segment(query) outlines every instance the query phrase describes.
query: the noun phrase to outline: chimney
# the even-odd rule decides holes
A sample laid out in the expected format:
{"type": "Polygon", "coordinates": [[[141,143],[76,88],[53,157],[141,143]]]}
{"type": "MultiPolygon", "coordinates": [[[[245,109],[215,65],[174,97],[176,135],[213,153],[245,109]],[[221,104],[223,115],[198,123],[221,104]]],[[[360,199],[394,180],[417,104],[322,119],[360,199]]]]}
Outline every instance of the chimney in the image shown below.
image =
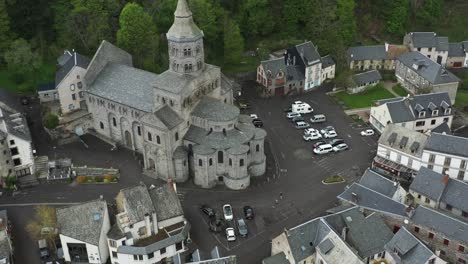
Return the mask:
{"type": "Polygon", "coordinates": [[[389,45],[386,41],[385,43],[385,52],[388,52],[389,46],[389,45]]]}
{"type": "Polygon", "coordinates": [[[154,234],[157,234],[159,230],[158,225],[158,221],[157,217],[156,212],[152,212],[152,221],[154,234]]]}
{"type": "Polygon", "coordinates": [[[357,203],[359,199],[358,200],[358,195],[356,193],[352,192],[351,196],[352,194],[352,202],[357,203]]]}
{"type": "Polygon", "coordinates": [[[293,65],[296,65],[296,56],[293,56],[293,65]]]}
{"type": "Polygon", "coordinates": [[[411,218],[413,215],[415,210],[414,209],[412,206],[409,206],[406,210],[406,212],[408,216],[408,218],[411,218]]]}
{"type": "Polygon", "coordinates": [[[447,174],[445,174],[442,179],[442,184],[443,182],[446,186],[448,184],[449,180],[449,175],[447,174]]]}
{"type": "Polygon", "coordinates": [[[144,219],[145,223],[146,231],[146,236],[150,236],[151,234],[151,228],[150,217],[148,213],[145,213],[144,219]]]}
{"type": "Polygon", "coordinates": [[[287,51],[285,50],[283,55],[284,59],[284,64],[287,65],[287,51]]]}
{"type": "Polygon", "coordinates": [[[343,227],[341,234],[341,236],[344,242],[345,241],[346,241],[348,229],[348,227],[343,227]]]}

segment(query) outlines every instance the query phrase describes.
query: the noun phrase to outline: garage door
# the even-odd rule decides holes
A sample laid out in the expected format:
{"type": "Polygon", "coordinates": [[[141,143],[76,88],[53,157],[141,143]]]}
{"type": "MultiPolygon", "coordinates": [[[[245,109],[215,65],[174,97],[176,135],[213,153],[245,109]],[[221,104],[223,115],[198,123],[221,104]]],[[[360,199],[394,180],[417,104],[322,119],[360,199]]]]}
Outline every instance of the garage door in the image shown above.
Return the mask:
{"type": "Polygon", "coordinates": [[[462,62],[454,62],[453,65],[453,67],[462,67],[462,62]]]}

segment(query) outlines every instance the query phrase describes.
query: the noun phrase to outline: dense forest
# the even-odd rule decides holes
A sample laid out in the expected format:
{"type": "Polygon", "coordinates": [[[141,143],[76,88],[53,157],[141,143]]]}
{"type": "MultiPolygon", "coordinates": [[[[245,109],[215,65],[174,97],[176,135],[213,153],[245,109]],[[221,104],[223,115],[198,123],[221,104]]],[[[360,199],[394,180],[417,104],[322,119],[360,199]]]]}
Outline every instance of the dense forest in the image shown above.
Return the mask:
{"type": "MultiPolygon", "coordinates": [[[[208,61],[222,66],[228,71],[240,71],[252,68],[271,51],[306,40],[312,40],[323,54],[332,54],[339,66],[343,64],[345,51],[347,46],[389,41],[400,42],[405,32],[412,30],[431,30],[450,37],[452,42],[468,37],[466,16],[462,13],[468,6],[465,0],[257,0],[188,0],[196,22],[205,34],[205,47],[208,61]],[[256,51],[258,55],[254,58],[244,57],[245,51],[256,51]]],[[[106,39],[133,54],[136,66],[159,73],[167,68],[167,46],[164,36],[172,23],[177,0],[136,0],[132,2],[121,0],[0,0],[0,88],[14,87],[20,91],[31,91],[38,83],[52,81],[55,70],[55,59],[66,49],[73,49],[91,58],[102,40],[106,39]]]]}

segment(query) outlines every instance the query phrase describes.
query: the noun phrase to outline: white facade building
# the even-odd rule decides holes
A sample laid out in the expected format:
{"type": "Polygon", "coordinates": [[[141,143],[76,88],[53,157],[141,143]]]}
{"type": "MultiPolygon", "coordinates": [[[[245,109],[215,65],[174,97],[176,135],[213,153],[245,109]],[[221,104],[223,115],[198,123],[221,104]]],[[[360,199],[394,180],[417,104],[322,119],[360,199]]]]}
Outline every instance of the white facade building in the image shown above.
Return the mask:
{"type": "Polygon", "coordinates": [[[443,37],[437,36],[436,32],[410,32],[404,36],[403,44],[409,47],[411,51],[417,51],[433,61],[441,65],[445,66],[447,62],[449,47],[448,37],[443,37]]]}

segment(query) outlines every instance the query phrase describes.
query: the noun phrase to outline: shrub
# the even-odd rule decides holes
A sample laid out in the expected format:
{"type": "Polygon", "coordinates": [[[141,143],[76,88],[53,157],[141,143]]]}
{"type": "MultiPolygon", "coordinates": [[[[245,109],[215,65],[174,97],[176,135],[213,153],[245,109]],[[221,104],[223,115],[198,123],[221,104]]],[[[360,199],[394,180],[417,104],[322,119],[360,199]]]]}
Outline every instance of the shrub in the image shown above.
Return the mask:
{"type": "Polygon", "coordinates": [[[334,175],[336,176],[331,176],[327,177],[322,181],[325,183],[334,183],[343,182],[344,180],[344,178],[338,175],[334,175]]]}
{"type": "Polygon", "coordinates": [[[50,113],[48,113],[45,118],[44,121],[44,126],[49,129],[53,129],[56,128],[59,124],[59,120],[57,115],[50,113]]]}
{"type": "Polygon", "coordinates": [[[86,176],[77,176],[76,178],[76,182],[78,183],[82,183],[86,182],[88,177],[86,176]]]}
{"type": "Polygon", "coordinates": [[[104,175],[104,179],[110,181],[111,181],[116,177],[114,176],[109,174],[105,174],[107,175],[104,175]]]}
{"type": "Polygon", "coordinates": [[[105,183],[109,183],[110,181],[110,180],[105,178],[103,181],[105,183]]]}
{"type": "Polygon", "coordinates": [[[104,178],[105,177],[100,176],[96,176],[95,179],[96,182],[103,182],[104,178]]]}

